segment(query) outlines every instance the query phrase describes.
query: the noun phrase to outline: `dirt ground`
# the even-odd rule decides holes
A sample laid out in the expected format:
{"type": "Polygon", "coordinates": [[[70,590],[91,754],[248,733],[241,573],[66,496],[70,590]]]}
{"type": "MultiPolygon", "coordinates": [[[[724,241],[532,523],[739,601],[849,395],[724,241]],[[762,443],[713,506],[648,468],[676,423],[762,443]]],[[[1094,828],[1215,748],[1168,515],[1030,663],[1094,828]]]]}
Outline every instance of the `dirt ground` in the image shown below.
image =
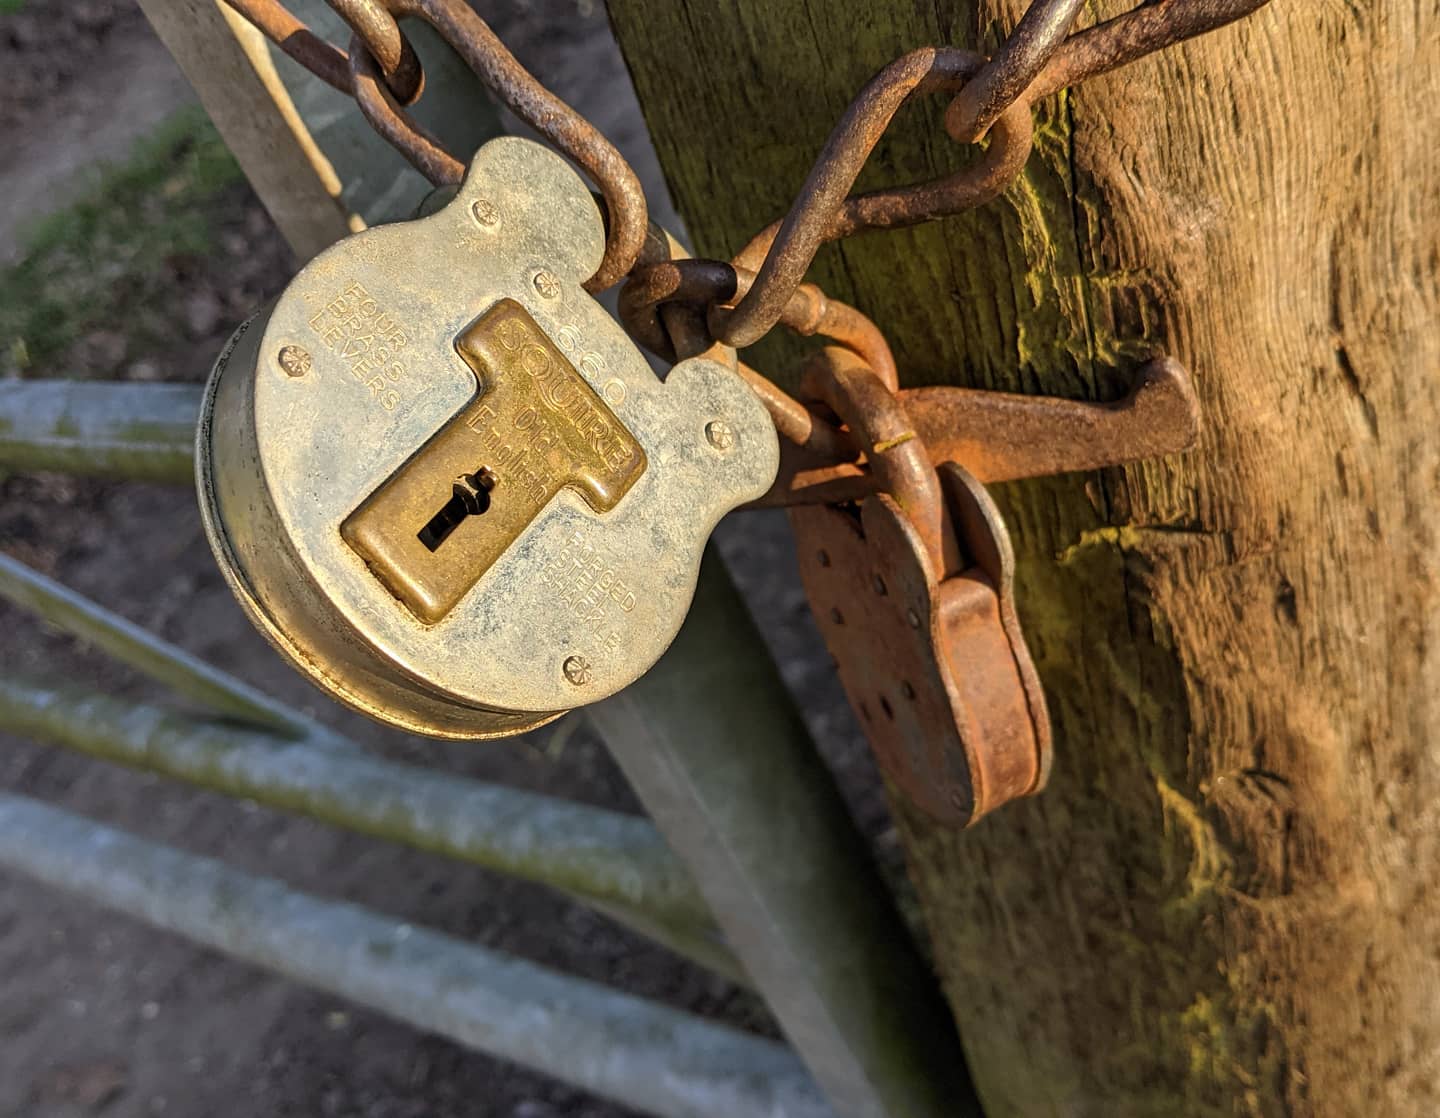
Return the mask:
{"type": "MultiPolygon", "coordinates": [[[[180,1116],[362,1116],[368,1118],[619,1116],[629,1112],[210,953],[60,893],[0,874],[0,1115],[45,1118],[180,1116]]],[[[755,998],[535,886],[13,739],[0,737],[0,785],[158,840],[228,860],[323,896],[338,897],[772,1036],[774,1024],[755,998]]],[[[49,477],[13,477],[0,481],[0,547],[149,628],[297,705],[381,752],[471,776],[626,811],[641,810],[601,745],[582,731],[555,756],[527,744],[444,745],[388,733],[328,703],[279,661],[242,617],[212,563],[189,490],[49,477]]],[[[33,0],[17,14],[0,15],[0,62],[8,90],[0,115],[0,261],[15,257],[21,226],[64,199],[96,154],[117,155],[190,94],[130,0],[33,0]]],[[[166,346],[138,348],[117,330],[91,330],[38,376],[199,380],[230,328],[290,274],[290,256],[252,196],[240,186],[231,191],[212,256],[176,264],[166,279],[176,330],[166,346]]],[[[721,544],[866,831],[893,860],[894,849],[868,757],[809,619],[782,519],[753,515],[724,526],[721,544]]],[[[556,0],[546,5],[489,5],[498,30],[530,66],[593,117],[634,159],[654,194],[663,189],[601,7],[556,0]]],[[[122,695],[159,697],[143,680],[9,607],[0,607],[0,673],[85,682],[122,695]]]]}

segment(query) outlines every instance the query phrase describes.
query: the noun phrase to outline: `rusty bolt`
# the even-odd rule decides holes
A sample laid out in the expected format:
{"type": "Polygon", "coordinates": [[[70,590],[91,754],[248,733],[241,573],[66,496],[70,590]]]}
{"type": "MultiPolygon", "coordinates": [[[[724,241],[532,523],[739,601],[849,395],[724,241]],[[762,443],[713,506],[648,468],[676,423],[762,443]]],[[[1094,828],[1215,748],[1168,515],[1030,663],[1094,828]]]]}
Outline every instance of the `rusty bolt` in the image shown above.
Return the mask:
{"type": "Polygon", "coordinates": [[[730,450],[735,444],[735,433],[730,424],[723,420],[713,420],[706,424],[705,433],[708,441],[716,449],[723,452],[730,450]]]}
{"type": "Polygon", "coordinates": [[[569,682],[578,686],[588,683],[592,676],[590,663],[584,656],[573,655],[566,658],[562,666],[563,673],[569,682]]]}
{"type": "Polygon", "coordinates": [[[305,375],[311,370],[313,362],[311,356],[307,350],[297,345],[284,345],[278,352],[278,361],[282,369],[291,377],[300,377],[305,375]]]}
{"type": "Polygon", "coordinates": [[[560,282],[552,272],[543,269],[534,276],[533,283],[536,290],[543,298],[552,299],[559,296],[561,289],[560,282]]]}

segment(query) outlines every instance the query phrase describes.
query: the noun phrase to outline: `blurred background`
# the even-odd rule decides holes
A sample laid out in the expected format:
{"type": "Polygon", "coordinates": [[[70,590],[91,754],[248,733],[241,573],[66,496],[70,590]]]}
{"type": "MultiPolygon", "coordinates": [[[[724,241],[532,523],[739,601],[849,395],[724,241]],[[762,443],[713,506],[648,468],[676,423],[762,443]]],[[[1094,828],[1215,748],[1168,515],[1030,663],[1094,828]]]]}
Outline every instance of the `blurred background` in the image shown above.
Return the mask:
{"type": "MultiPolygon", "coordinates": [[[[230,330],[285,284],[296,263],[133,0],[0,0],[0,377],[201,382],[230,330]]],[[[223,1118],[269,1114],[387,1118],[623,1116],[620,1108],[267,975],[52,890],[0,873],[0,1115],[223,1118]]],[[[753,1030],[775,1036],[775,1026],[758,999],[542,888],[24,741],[0,737],[0,785],[190,851],[222,855],[235,865],[753,1030]]],[[[526,741],[471,745],[442,744],[388,732],[332,705],[283,665],[240,614],[210,557],[190,489],[46,475],[0,477],[0,549],[392,757],[627,812],[641,809],[582,718],[572,716],[526,741]]],[[[722,525],[720,543],[857,816],[893,880],[900,860],[872,765],[809,617],[780,514],[745,514],[722,525]]],[[[641,171],[657,217],[676,226],[603,6],[589,0],[504,0],[481,9],[508,46],[549,86],[591,118],[641,171]]],[[[81,684],[119,695],[160,699],[162,693],[94,650],[0,603],[0,675],[81,684]]]]}

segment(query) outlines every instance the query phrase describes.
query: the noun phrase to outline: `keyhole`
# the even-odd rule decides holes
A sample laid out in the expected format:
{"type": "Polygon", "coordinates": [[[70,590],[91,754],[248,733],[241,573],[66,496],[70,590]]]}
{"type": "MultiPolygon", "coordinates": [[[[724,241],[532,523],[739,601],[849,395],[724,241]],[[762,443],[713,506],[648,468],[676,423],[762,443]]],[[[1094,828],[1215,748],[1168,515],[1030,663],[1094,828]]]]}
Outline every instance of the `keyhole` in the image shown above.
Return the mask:
{"type": "Polygon", "coordinates": [[[451,496],[418,533],[418,539],[430,552],[435,552],[466,518],[483,514],[489,509],[491,502],[490,492],[498,482],[495,474],[487,467],[481,467],[471,474],[462,475],[453,482],[451,496]]]}

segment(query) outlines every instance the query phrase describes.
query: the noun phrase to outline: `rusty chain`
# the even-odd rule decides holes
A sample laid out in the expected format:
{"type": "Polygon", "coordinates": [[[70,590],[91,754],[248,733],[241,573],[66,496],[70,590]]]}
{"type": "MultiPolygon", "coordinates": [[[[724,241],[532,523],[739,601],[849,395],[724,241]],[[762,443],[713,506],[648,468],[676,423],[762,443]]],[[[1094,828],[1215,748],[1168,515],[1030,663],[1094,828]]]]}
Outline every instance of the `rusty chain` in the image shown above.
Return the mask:
{"type": "Polygon", "coordinates": [[[487,87],[518,116],[578,164],[600,190],[607,210],[607,242],[602,264],[585,286],[592,292],[612,287],[631,271],[645,241],[648,221],[646,202],[638,177],[623,156],[582,116],[532,76],[464,0],[326,0],[353,31],[347,52],[326,43],[276,0],[226,0],[281,49],[324,82],[353,97],[371,125],[436,186],[458,184],[466,165],[404,111],[423,90],[423,74],[397,20],[415,17],[431,25],[466,62],[487,87]]]}
{"type": "MultiPolygon", "coordinates": [[[[678,355],[674,331],[682,323],[692,352],[713,341],[735,349],[751,345],[780,323],[805,334],[821,334],[857,352],[893,393],[899,384],[884,336],[863,314],[802,281],[820,246],[864,231],[905,227],[970,210],[999,195],[1021,173],[1031,150],[1033,105],[1053,93],[1250,14],[1269,0],[1154,0],[1082,31],[1071,31],[1084,0],[1035,0],[991,57],[955,47],[914,49],[883,68],[860,90],[836,125],[787,214],[755,235],[730,262],[688,259],[649,227],[646,203],[638,178],[624,158],[584,117],[531,76],[465,0],[326,0],[353,32],[346,52],[327,43],[276,0],[226,0],[284,51],[326,83],[352,96],[371,125],[435,185],[458,183],[466,165],[405,112],[423,93],[424,73],[398,22],[413,17],[431,24],[500,100],[580,166],[599,189],[606,211],[606,249],[601,265],[585,286],[594,293],[626,279],[620,298],[621,321],[641,344],[670,360],[678,355]],[[959,172],[931,181],[852,196],[852,186],[895,115],[913,98],[934,93],[950,94],[944,127],[953,141],[986,144],[980,158],[959,172]]],[[[793,452],[789,475],[853,458],[858,450],[843,431],[742,363],[737,366],[765,401],[793,452]]]]}
{"type": "MultiPolygon", "coordinates": [[[[899,228],[953,215],[995,198],[1020,174],[1030,152],[1033,104],[1057,91],[1243,17],[1269,0],[1159,0],[1067,37],[1080,6],[1077,0],[1035,0],[1012,35],[991,58],[952,48],[925,48],[910,52],[885,67],[863,87],[837,123],[787,215],[755,235],[733,261],[758,273],[744,297],[724,294],[724,284],[709,293],[711,303],[726,309],[711,319],[717,337],[736,348],[754,344],[780,321],[783,310],[822,244],[871,230],[899,228]],[[933,92],[954,92],[945,117],[946,132],[959,143],[990,139],[982,158],[965,170],[931,182],[851,196],[849,192],[869,156],[899,109],[913,97],[933,92]]],[[[692,293],[699,283],[676,285],[692,293]]],[[[680,262],[679,270],[698,267],[680,262]]]]}

